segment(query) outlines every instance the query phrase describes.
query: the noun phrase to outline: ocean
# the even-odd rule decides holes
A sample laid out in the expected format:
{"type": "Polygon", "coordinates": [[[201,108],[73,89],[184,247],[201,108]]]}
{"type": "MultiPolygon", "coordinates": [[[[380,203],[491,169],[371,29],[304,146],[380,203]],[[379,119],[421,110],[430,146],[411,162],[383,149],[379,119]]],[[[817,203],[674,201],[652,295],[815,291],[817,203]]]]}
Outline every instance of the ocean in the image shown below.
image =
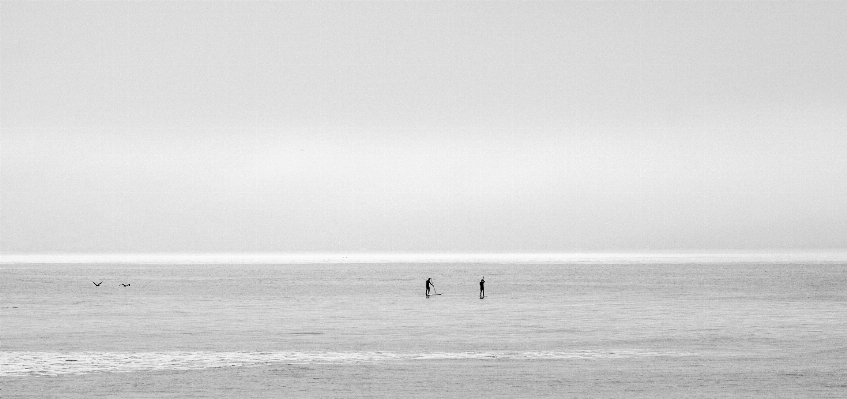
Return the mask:
{"type": "Polygon", "coordinates": [[[429,397],[433,398],[550,397],[788,397],[847,398],[847,268],[843,263],[749,262],[700,262],[656,263],[616,261],[587,264],[408,263],[387,264],[4,264],[0,272],[0,394],[3,398],[178,397],[429,397]],[[426,278],[432,278],[438,295],[424,297],[426,278]],[[479,300],[478,283],[485,276],[487,297],[479,300]]]}

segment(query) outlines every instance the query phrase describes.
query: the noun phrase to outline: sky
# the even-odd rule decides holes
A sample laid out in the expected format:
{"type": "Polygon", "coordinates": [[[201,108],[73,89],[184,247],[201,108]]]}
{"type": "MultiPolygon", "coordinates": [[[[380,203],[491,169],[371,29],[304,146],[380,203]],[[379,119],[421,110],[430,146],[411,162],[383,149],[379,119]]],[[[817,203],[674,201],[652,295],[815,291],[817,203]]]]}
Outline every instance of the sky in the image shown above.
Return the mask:
{"type": "Polygon", "coordinates": [[[190,2],[0,2],[0,254],[231,253],[319,254],[418,253],[476,254],[490,253],[813,251],[847,248],[847,2],[190,2]]]}

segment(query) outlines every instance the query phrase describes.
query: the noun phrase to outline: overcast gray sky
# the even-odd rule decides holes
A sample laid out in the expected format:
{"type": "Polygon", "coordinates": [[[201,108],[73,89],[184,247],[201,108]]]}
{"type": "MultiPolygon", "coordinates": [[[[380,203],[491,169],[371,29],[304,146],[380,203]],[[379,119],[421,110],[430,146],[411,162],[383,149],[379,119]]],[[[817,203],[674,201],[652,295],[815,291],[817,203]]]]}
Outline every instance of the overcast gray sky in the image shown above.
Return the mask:
{"type": "Polygon", "coordinates": [[[242,252],[548,253],[552,252],[800,250],[847,249],[847,2],[466,2],[215,2],[1,2],[0,16],[0,249],[3,253],[242,252]]]}

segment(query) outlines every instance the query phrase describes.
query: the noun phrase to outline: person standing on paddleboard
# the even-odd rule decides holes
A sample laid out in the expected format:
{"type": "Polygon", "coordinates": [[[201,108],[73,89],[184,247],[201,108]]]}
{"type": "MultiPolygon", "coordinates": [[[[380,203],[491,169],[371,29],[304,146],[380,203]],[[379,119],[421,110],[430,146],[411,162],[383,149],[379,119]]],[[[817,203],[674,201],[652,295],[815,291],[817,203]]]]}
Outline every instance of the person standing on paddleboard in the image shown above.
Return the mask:
{"type": "Polygon", "coordinates": [[[480,286],[480,299],[483,299],[485,295],[484,292],[484,282],[485,284],[484,275],[479,284],[480,286]]]}
{"type": "Polygon", "coordinates": [[[431,277],[426,280],[426,297],[429,297],[430,295],[430,287],[431,285],[434,290],[434,285],[431,281],[431,277]]]}

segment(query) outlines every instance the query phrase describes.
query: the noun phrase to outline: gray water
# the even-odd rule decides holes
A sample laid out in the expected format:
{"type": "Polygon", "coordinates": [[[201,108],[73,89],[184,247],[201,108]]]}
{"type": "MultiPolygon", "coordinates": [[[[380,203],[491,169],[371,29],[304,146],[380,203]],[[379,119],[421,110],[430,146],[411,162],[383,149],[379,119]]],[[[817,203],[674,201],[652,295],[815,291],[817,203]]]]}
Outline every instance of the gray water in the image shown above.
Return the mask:
{"type": "Polygon", "coordinates": [[[840,264],[688,264],[499,265],[483,264],[140,265],[4,265],[0,282],[0,391],[3,397],[169,397],[681,397],[847,397],[847,267],[840,264]],[[423,281],[432,276],[439,296],[425,297],[423,281]],[[486,278],[486,299],[478,299],[478,280],[486,278]]]}

